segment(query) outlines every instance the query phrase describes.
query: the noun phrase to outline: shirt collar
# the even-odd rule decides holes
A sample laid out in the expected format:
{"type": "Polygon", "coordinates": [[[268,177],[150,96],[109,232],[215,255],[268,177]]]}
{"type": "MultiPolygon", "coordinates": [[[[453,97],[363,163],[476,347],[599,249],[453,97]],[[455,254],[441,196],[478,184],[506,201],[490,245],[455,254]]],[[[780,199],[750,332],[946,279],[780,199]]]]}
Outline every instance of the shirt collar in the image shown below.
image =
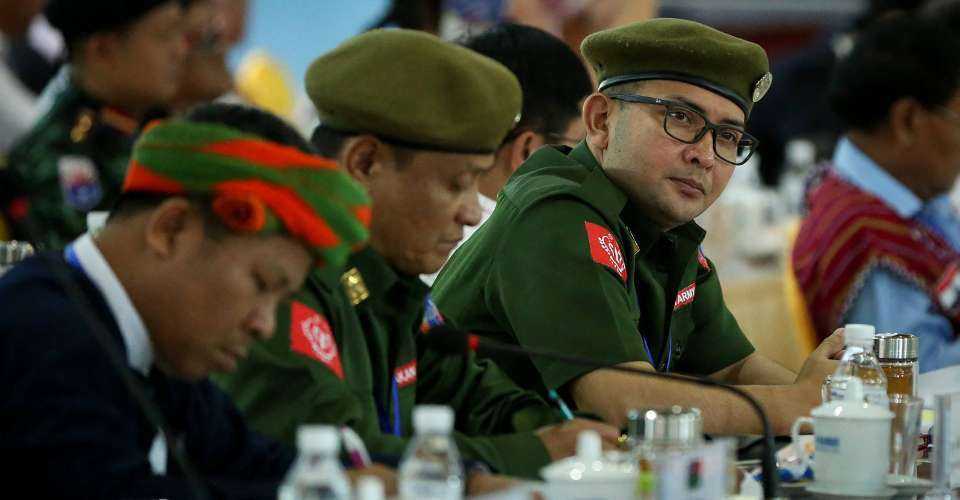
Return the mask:
{"type": "Polygon", "coordinates": [[[484,219],[491,214],[494,210],[496,206],[496,200],[489,198],[482,194],[478,192],[478,199],[481,210],[484,215],[484,219]]]}
{"type": "Polygon", "coordinates": [[[841,177],[863,190],[877,197],[892,209],[900,216],[907,219],[913,218],[923,207],[923,201],[911,191],[881,167],[851,141],[847,137],[843,137],[839,142],[833,157],[834,171],[841,177]]]}
{"type": "Polygon", "coordinates": [[[154,359],[154,352],[145,325],[119,280],[89,234],[85,234],[73,242],[72,247],[77,259],[86,275],[104,296],[108,306],[117,322],[125,345],[128,364],[144,375],[148,375],[154,359]]]}
{"type": "Polygon", "coordinates": [[[604,209],[617,214],[626,223],[637,246],[637,251],[642,254],[646,254],[656,242],[666,235],[673,235],[701,243],[706,233],[696,223],[692,221],[665,232],[629,200],[627,195],[610,180],[584,141],[568,152],[569,157],[588,167],[591,171],[591,177],[585,180],[584,189],[592,192],[599,183],[603,185],[602,192],[607,194],[601,197],[601,202],[606,204],[604,209]]]}

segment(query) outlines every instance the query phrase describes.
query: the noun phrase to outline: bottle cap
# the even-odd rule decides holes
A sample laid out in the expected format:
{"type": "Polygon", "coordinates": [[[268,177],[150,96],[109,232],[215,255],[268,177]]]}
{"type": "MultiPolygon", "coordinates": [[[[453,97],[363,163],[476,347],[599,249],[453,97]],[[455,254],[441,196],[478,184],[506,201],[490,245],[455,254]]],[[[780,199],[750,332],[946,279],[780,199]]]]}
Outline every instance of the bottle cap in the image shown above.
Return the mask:
{"type": "Polygon", "coordinates": [[[858,324],[847,324],[844,328],[844,341],[846,345],[864,346],[869,349],[873,349],[874,337],[876,331],[874,325],[858,324]]]}
{"type": "Polygon", "coordinates": [[[916,361],[918,357],[919,338],[915,335],[903,333],[882,333],[875,336],[874,351],[879,359],[895,361],[916,361]]]}
{"type": "Polygon", "coordinates": [[[452,409],[448,406],[436,405],[417,405],[413,411],[413,417],[414,429],[417,434],[430,433],[448,434],[452,431],[455,417],[452,409]]]}
{"type": "Polygon", "coordinates": [[[340,442],[339,430],[331,426],[321,425],[307,425],[298,427],[297,436],[297,443],[298,449],[302,451],[321,452],[325,452],[331,454],[339,454],[340,442]]]}
{"type": "Polygon", "coordinates": [[[378,477],[366,475],[360,477],[357,484],[356,496],[357,500],[383,500],[385,497],[385,492],[383,483],[378,477]]]}
{"type": "Polygon", "coordinates": [[[602,442],[599,433],[593,430],[585,430],[579,433],[577,440],[577,457],[580,461],[588,462],[602,459],[602,442]]]}

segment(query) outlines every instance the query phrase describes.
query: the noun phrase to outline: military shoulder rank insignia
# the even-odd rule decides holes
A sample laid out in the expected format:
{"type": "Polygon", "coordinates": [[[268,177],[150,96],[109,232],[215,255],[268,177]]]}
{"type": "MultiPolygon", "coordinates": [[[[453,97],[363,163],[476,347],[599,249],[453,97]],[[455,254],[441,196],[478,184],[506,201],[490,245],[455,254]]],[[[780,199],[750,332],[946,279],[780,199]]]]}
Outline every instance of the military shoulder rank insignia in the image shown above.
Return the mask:
{"type": "Polygon", "coordinates": [[[330,324],[324,316],[301,302],[293,301],[291,305],[290,330],[290,347],[292,351],[321,362],[331,370],[339,379],[344,380],[344,374],[336,343],[330,324]]]}
{"type": "Polygon", "coordinates": [[[609,229],[600,225],[584,221],[591,258],[597,263],[607,267],[616,273],[625,284],[627,277],[626,264],[618,241],[613,235],[609,229]]]}
{"type": "Polygon", "coordinates": [[[355,268],[351,268],[342,275],[340,279],[341,285],[348,299],[353,306],[358,305],[369,297],[369,291],[359,271],[355,268]]]}
{"type": "Polygon", "coordinates": [[[101,201],[103,194],[96,165],[91,159],[85,156],[73,155],[65,155],[57,159],[59,181],[64,202],[69,206],[81,212],[86,212],[97,206],[101,201]]]}
{"type": "Polygon", "coordinates": [[[754,85],[752,97],[753,102],[756,103],[760,101],[766,94],[772,85],[773,79],[773,75],[769,72],[767,72],[756,81],[754,85]]]}
{"type": "Polygon", "coordinates": [[[80,112],[75,123],[70,132],[70,138],[73,143],[80,143],[84,142],[93,127],[94,121],[94,111],[87,109],[80,112]]]}

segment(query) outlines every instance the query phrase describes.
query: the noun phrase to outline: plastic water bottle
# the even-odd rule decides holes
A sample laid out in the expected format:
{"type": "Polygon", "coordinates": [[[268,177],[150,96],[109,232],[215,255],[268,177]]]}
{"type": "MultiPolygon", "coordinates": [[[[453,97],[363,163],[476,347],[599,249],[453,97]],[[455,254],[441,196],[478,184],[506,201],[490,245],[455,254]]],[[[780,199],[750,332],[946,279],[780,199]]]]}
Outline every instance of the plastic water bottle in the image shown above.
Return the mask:
{"type": "Polygon", "coordinates": [[[400,498],[404,500],[452,500],[462,498],[464,486],[464,473],[459,453],[451,436],[454,422],[454,413],[448,406],[422,405],[414,408],[413,415],[415,437],[409,445],[400,464],[399,475],[399,486],[400,498]]]}
{"type": "Polygon", "coordinates": [[[857,377],[862,381],[864,398],[867,403],[888,407],[889,401],[887,394],[887,380],[873,351],[875,327],[871,325],[855,324],[848,324],[844,326],[845,352],[836,371],[831,379],[830,400],[844,400],[848,380],[852,377],[857,377]]]}
{"type": "Polygon", "coordinates": [[[361,476],[357,482],[355,500],[385,500],[385,490],[383,482],[377,476],[361,476]]]}
{"type": "Polygon", "coordinates": [[[298,457],[279,490],[279,500],[350,500],[351,495],[350,483],[339,461],[340,435],[336,428],[329,426],[301,426],[297,433],[298,457]]]}

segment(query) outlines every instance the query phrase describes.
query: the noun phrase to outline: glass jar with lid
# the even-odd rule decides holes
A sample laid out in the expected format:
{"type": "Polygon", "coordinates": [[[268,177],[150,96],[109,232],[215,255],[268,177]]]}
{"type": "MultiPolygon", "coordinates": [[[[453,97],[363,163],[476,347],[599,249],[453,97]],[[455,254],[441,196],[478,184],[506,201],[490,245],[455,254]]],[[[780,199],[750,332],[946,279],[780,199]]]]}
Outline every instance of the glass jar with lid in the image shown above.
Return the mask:
{"type": "Polygon", "coordinates": [[[663,467],[678,463],[676,459],[701,449],[705,446],[701,413],[699,409],[674,406],[666,409],[653,409],[631,410],[628,414],[628,431],[629,441],[638,464],[637,498],[645,500],[663,498],[664,491],[657,482],[664,480],[666,472],[663,467]]]}
{"type": "Polygon", "coordinates": [[[889,395],[900,394],[915,396],[917,391],[919,337],[906,333],[882,333],[875,336],[874,345],[874,351],[887,379],[887,391],[889,395]]]}

